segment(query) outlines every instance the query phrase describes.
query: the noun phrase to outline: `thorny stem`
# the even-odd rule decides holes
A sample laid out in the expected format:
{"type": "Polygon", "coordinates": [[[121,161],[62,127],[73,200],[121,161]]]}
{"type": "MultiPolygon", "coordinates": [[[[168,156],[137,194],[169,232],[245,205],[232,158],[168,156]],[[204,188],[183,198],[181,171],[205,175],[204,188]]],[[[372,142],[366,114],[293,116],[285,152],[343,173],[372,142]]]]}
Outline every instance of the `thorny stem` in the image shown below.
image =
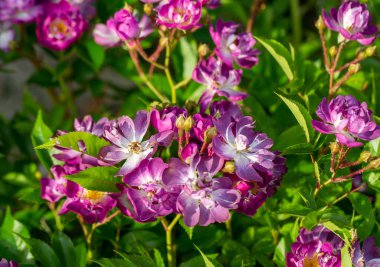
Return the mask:
{"type": "Polygon", "coordinates": [[[341,85],[345,83],[353,74],[352,72],[348,71],[347,71],[343,78],[336,83],[331,90],[331,91],[333,95],[337,92],[341,85]]]}
{"type": "Polygon", "coordinates": [[[330,64],[328,56],[327,51],[326,43],[324,35],[324,30],[319,30],[320,37],[323,51],[324,58],[324,62],[326,70],[329,71],[330,67],[330,64]]]}
{"type": "Polygon", "coordinates": [[[138,51],[140,55],[144,60],[148,62],[152,65],[160,69],[164,70],[165,68],[166,67],[158,63],[154,60],[153,60],[149,57],[148,56],[143,49],[140,42],[138,40],[136,43],[137,52],[138,51]]]}
{"type": "Polygon", "coordinates": [[[352,62],[347,63],[338,69],[334,71],[336,72],[340,72],[344,70],[350,66],[350,65],[359,63],[360,62],[365,58],[357,58],[351,61],[352,62]]]}
{"type": "Polygon", "coordinates": [[[336,56],[332,60],[332,67],[328,70],[329,76],[330,74],[329,89],[329,98],[330,100],[333,96],[335,92],[334,91],[334,84],[333,86],[334,75],[339,59],[343,48],[345,44],[345,42],[341,42],[338,49],[336,56]]]}
{"type": "Polygon", "coordinates": [[[136,67],[136,69],[139,75],[142,80],[146,85],[162,102],[166,102],[168,101],[166,97],[159,92],[151,83],[145,74],[140,65],[140,64],[136,51],[132,50],[129,50],[129,52],[130,56],[136,67]]]}
{"type": "Polygon", "coordinates": [[[250,11],[250,15],[249,19],[247,23],[246,31],[250,33],[252,32],[254,28],[254,24],[258,13],[259,13],[261,4],[263,3],[263,0],[253,0],[250,11]]]}
{"type": "Polygon", "coordinates": [[[52,213],[53,213],[55,220],[56,226],[58,231],[62,231],[64,229],[64,225],[62,223],[60,219],[60,217],[57,212],[55,205],[55,203],[48,203],[48,206],[52,213]]]}
{"type": "Polygon", "coordinates": [[[331,182],[335,183],[344,182],[348,180],[348,178],[352,178],[351,177],[362,173],[370,169],[371,168],[367,166],[363,168],[351,173],[344,176],[342,176],[335,178],[331,179],[331,182]]]}
{"type": "Polygon", "coordinates": [[[192,81],[192,78],[188,78],[188,79],[183,80],[175,85],[174,88],[175,86],[175,90],[176,90],[187,85],[188,83],[192,81]]]}
{"type": "Polygon", "coordinates": [[[347,192],[343,195],[335,200],[326,206],[329,207],[330,207],[334,205],[345,198],[349,196],[350,194],[360,190],[361,189],[366,185],[364,184],[360,186],[359,187],[352,190],[348,192],[347,192]]]}
{"type": "Polygon", "coordinates": [[[91,227],[90,232],[88,229],[83,219],[79,214],[77,217],[81,225],[86,242],[87,246],[87,261],[89,262],[91,261],[93,256],[92,251],[92,237],[95,230],[97,226],[95,224],[91,225],[91,227]]]}
{"type": "Polygon", "coordinates": [[[176,216],[170,224],[169,225],[167,221],[165,218],[161,217],[160,219],[164,229],[166,233],[166,242],[167,254],[168,266],[171,267],[175,267],[175,253],[172,241],[173,236],[172,235],[172,231],[175,226],[181,217],[181,215],[177,214],[176,216]]]}

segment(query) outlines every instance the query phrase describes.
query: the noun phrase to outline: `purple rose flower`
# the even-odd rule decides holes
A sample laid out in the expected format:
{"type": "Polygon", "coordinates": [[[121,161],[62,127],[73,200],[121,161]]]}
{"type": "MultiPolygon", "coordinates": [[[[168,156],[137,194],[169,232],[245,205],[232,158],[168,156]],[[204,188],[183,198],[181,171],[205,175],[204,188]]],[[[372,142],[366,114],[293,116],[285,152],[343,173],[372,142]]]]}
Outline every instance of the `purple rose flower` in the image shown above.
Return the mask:
{"type": "Polygon", "coordinates": [[[116,205],[116,201],[111,197],[109,193],[102,192],[89,190],[85,189],[81,187],[77,184],[71,181],[67,181],[66,192],[67,198],[64,203],[59,213],[61,215],[65,214],[70,211],[81,215],[88,224],[92,224],[98,222],[102,222],[106,217],[109,211],[111,211],[116,205]]]}
{"type": "Polygon", "coordinates": [[[68,175],[76,172],[71,169],[67,165],[65,166],[54,165],[56,166],[52,166],[51,171],[54,177],[54,179],[47,178],[43,178],[40,180],[41,188],[41,198],[42,198],[50,202],[56,202],[66,195],[66,190],[67,180],[63,176],[68,175]]]}
{"type": "Polygon", "coordinates": [[[157,23],[165,26],[169,28],[176,28],[182,30],[188,30],[195,27],[198,27],[201,16],[202,7],[202,3],[198,0],[169,0],[158,7],[157,14],[157,23]]]}
{"type": "Polygon", "coordinates": [[[4,258],[2,258],[0,262],[0,267],[19,267],[19,265],[16,261],[10,260],[12,261],[9,261],[4,258]]]}
{"type": "Polygon", "coordinates": [[[71,4],[77,6],[82,15],[88,20],[92,19],[96,14],[96,9],[94,5],[95,0],[66,0],[71,4]]]}
{"type": "Polygon", "coordinates": [[[318,107],[316,112],[317,116],[323,121],[312,120],[313,127],[318,131],[325,134],[335,134],[338,142],[349,147],[356,147],[364,145],[356,139],[360,139],[368,141],[380,137],[380,127],[371,119],[372,111],[368,109],[366,102],[361,103],[352,96],[348,95],[344,96],[340,95],[333,99],[329,102],[324,98],[318,107]]]}
{"type": "Polygon", "coordinates": [[[355,267],[375,267],[380,266],[380,247],[376,246],[376,241],[374,237],[369,237],[364,241],[362,251],[360,248],[360,241],[358,240],[354,243],[353,248],[351,252],[352,262],[355,267]]]}
{"type": "Polygon", "coordinates": [[[74,123],[74,127],[75,131],[84,132],[88,132],[99,137],[103,137],[105,127],[109,125],[110,121],[106,118],[102,118],[97,122],[95,123],[92,118],[91,115],[87,115],[81,120],[77,118],[75,119],[74,123]]]}
{"type": "Polygon", "coordinates": [[[244,213],[249,216],[253,216],[266,200],[268,198],[272,196],[276,193],[281,181],[282,177],[286,172],[287,170],[284,157],[279,156],[279,152],[276,152],[276,157],[273,162],[274,162],[274,168],[265,172],[260,172],[263,178],[263,182],[247,182],[235,177],[235,184],[234,188],[238,189],[241,193],[242,196],[237,211],[244,213]]]}
{"type": "Polygon", "coordinates": [[[126,175],[123,180],[129,186],[128,188],[124,187],[122,193],[117,198],[118,208],[125,214],[140,222],[154,221],[159,216],[166,216],[172,212],[172,208],[170,204],[172,202],[171,197],[164,188],[162,182],[162,174],[168,165],[164,163],[162,159],[158,158],[154,158],[149,160],[143,160],[137,169],[126,175]]]}
{"type": "Polygon", "coordinates": [[[176,123],[177,118],[181,115],[187,117],[187,112],[185,109],[177,107],[178,106],[174,106],[172,107],[168,107],[160,111],[153,109],[151,112],[151,121],[152,125],[158,132],[171,131],[176,132],[177,130],[175,123],[176,123]]]}
{"type": "Polygon", "coordinates": [[[245,68],[250,68],[258,63],[258,59],[259,51],[252,48],[256,42],[252,35],[247,32],[236,34],[236,30],[241,26],[232,22],[224,22],[221,20],[217,20],[215,31],[212,25],[210,27],[210,33],[213,40],[216,46],[216,52],[223,62],[231,67],[233,66],[233,62],[236,62],[240,67],[245,68]]]}
{"type": "Polygon", "coordinates": [[[224,222],[230,218],[229,209],[233,209],[237,208],[237,204],[240,200],[240,195],[238,190],[232,189],[233,184],[230,179],[225,177],[221,178],[213,178],[223,166],[223,160],[216,156],[209,157],[196,155],[191,160],[189,165],[176,158],[172,158],[169,163],[169,168],[164,172],[163,181],[168,190],[178,195],[175,209],[183,215],[185,224],[191,227],[197,225],[206,226],[215,222],[224,222]]]}
{"type": "Polygon", "coordinates": [[[364,45],[369,45],[374,42],[377,36],[377,27],[374,25],[370,25],[370,16],[366,4],[362,4],[357,1],[344,1],[338,9],[332,8],[329,15],[324,9],[322,12],[323,19],[325,23],[328,28],[339,33],[341,38],[348,40],[356,40],[360,43],[364,45]]]}
{"type": "Polygon", "coordinates": [[[44,5],[44,10],[42,14],[36,18],[36,33],[38,41],[41,45],[53,50],[63,50],[67,48],[80,38],[87,24],[87,23],[76,6],[71,5],[64,0],[56,4],[50,3],[44,5]]]}
{"type": "Polygon", "coordinates": [[[208,115],[195,114],[193,117],[194,123],[194,125],[192,129],[194,135],[196,139],[203,143],[205,140],[205,136],[206,130],[212,127],[213,127],[213,121],[212,116],[208,115]]]}
{"type": "Polygon", "coordinates": [[[6,21],[14,23],[25,23],[33,21],[42,11],[42,6],[35,3],[35,0],[2,0],[0,3],[0,21],[6,21]]]}
{"type": "Polygon", "coordinates": [[[213,102],[210,106],[210,114],[213,116],[223,116],[227,113],[232,119],[237,120],[244,116],[243,115],[241,110],[237,104],[226,100],[220,100],[222,101],[217,101],[213,102]]]}
{"type": "Polygon", "coordinates": [[[107,47],[113,47],[121,45],[122,41],[117,33],[115,26],[115,22],[113,18],[109,18],[111,19],[108,19],[106,24],[96,24],[94,29],[93,32],[93,37],[96,43],[102,46],[107,47]]]}
{"type": "Polygon", "coordinates": [[[291,245],[291,252],[287,253],[286,258],[286,267],[300,267],[309,266],[332,267],[341,267],[341,254],[340,250],[344,247],[344,242],[335,234],[323,226],[317,226],[311,231],[302,228],[296,241],[291,245]]]}
{"type": "Polygon", "coordinates": [[[114,16],[114,21],[115,29],[118,35],[121,40],[126,41],[138,37],[140,31],[137,19],[127,10],[126,9],[122,9],[118,11],[117,11],[114,16]]]}
{"type": "Polygon", "coordinates": [[[125,41],[132,42],[132,39],[137,38],[142,38],[146,37],[152,33],[153,29],[150,18],[144,14],[139,22],[138,13],[131,17],[129,11],[123,9],[118,11],[113,18],[108,19],[106,24],[96,24],[93,32],[93,36],[96,43],[102,46],[107,47],[113,47],[121,45],[125,41]]]}
{"type": "Polygon", "coordinates": [[[232,89],[239,85],[241,80],[242,72],[241,70],[236,70],[221,61],[212,57],[206,60],[202,60],[196,67],[193,72],[193,80],[201,84],[206,85],[206,90],[201,96],[199,100],[200,107],[201,113],[204,113],[210,104],[212,99],[215,94],[226,97],[233,102],[239,101],[245,98],[247,94],[232,89]]]}
{"type": "Polygon", "coordinates": [[[158,139],[156,139],[160,134],[153,136],[148,140],[142,141],[148,129],[150,121],[150,113],[143,111],[138,111],[134,120],[126,116],[119,119],[111,126],[107,127],[104,134],[105,138],[110,141],[113,145],[102,148],[99,157],[106,162],[114,164],[123,161],[121,160],[126,160],[117,175],[125,175],[137,168],[141,161],[152,156],[156,150],[158,139]]]}
{"type": "Polygon", "coordinates": [[[219,134],[214,138],[212,143],[213,151],[219,156],[226,160],[234,160],[236,165],[236,174],[243,180],[248,181],[263,182],[263,178],[260,173],[273,169],[274,165],[275,154],[269,150],[272,146],[273,142],[266,134],[253,131],[254,124],[251,117],[243,117],[235,121],[227,114],[214,122],[216,128],[219,134]]]}
{"type": "Polygon", "coordinates": [[[13,41],[14,43],[15,37],[15,32],[11,24],[7,23],[0,23],[0,49],[4,51],[4,52],[8,52],[11,48],[13,41]]]}

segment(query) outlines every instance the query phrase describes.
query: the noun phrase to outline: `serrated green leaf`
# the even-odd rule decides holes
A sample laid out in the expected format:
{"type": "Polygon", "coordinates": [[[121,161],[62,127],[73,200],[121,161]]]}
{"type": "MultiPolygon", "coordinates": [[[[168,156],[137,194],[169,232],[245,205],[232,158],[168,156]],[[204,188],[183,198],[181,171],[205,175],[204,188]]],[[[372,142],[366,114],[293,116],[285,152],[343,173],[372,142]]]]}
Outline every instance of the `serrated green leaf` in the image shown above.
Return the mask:
{"type": "Polygon", "coordinates": [[[284,149],[282,152],[283,155],[299,155],[310,154],[311,150],[312,152],[312,147],[310,144],[306,143],[301,143],[303,144],[299,144],[293,145],[284,149]]]}
{"type": "Polygon", "coordinates": [[[190,227],[185,224],[183,218],[181,218],[179,222],[179,223],[185,231],[187,234],[190,240],[192,239],[193,235],[193,233],[194,227],[190,227]]]}
{"type": "Polygon", "coordinates": [[[279,92],[275,92],[284,102],[288,107],[291,111],[299,124],[302,128],[305,134],[307,143],[311,143],[314,137],[314,129],[311,124],[312,119],[309,113],[305,107],[301,104],[289,98],[280,92],[278,91],[279,92]]]}
{"type": "Polygon", "coordinates": [[[75,174],[65,176],[66,179],[73,181],[77,183],[83,187],[89,190],[99,191],[106,192],[116,192],[120,191],[116,185],[122,182],[121,177],[115,177],[116,173],[117,173],[118,169],[114,167],[102,166],[92,167],[75,174]]]}
{"type": "Polygon", "coordinates": [[[78,151],[80,151],[78,144],[79,141],[84,141],[86,148],[86,154],[91,155],[89,156],[97,157],[99,153],[101,148],[111,145],[110,143],[103,139],[97,136],[87,132],[71,132],[62,135],[51,140],[50,141],[36,147],[34,149],[49,149],[53,148],[58,145],[61,147],[68,148],[78,151]]]}
{"type": "Polygon", "coordinates": [[[165,267],[165,264],[161,254],[159,250],[158,249],[154,249],[154,256],[156,267],[165,267]]]}
{"type": "Polygon", "coordinates": [[[48,267],[54,266],[59,267],[61,266],[61,261],[60,263],[59,259],[54,251],[49,245],[42,241],[37,239],[29,239],[23,238],[26,243],[30,246],[31,250],[32,253],[35,259],[40,262],[43,266],[48,267]]]}
{"type": "Polygon", "coordinates": [[[53,235],[52,240],[52,247],[62,262],[62,266],[71,267],[79,267],[78,260],[77,262],[75,248],[70,238],[62,232],[58,232],[53,235]]]}
{"type": "MultiPolygon", "coordinates": [[[[41,145],[49,141],[49,139],[53,134],[53,133],[48,126],[44,123],[41,110],[39,110],[34,126],[32,130],[31,137],[32,143],[34,147],[41,145]]],[[[53,164],[50,153],[47,151],[40,150],[36,150],[36,154],[38,158],[45,168],[46,170],[50,170],[50,168],[53,164]]]]}
{"type": "Polygon", "coordinates": [[[280,43],[274,40],[269,40],[256,37],[255,37],[265,48],[274,58],[278,63],[285,74],[291,82],[294,78],[294,73],[292,66],[294,65],[293,62],[290,52],[280,43]]]}
{"type": "Polygon", "coordinates": [[[194,244],[194,245],[196,248],[200,253],[203,259],[206,266],[207,267],[215,267],[215,266],[210,260],[199,248],[199,247],[194,244]]]}
{"type": "Polygon", "coordinates": [[[372,211],[372,206],[368,196],[362,195],[364,194],[354,192],[349,195],[349,198],[352,204],[354,209],[365,218],[368,218],[370,215],[372,211]]]}

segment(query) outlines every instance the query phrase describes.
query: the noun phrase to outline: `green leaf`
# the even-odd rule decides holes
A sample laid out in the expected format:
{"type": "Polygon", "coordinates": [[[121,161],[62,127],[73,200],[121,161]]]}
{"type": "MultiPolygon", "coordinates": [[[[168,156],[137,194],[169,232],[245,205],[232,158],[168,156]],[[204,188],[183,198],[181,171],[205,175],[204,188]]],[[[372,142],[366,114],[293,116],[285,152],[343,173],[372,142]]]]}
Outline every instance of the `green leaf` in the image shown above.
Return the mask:
{"type": "Polygon", "coordinates": [[[190,42],[187,38],[181,38],[179,42],[180,44],[181,52],[183,59],[183,79],[187,79],[191,77],[194,69],[197,63],[197,57],[198,53],[196,44],[194,41],[190,42]]]}
{"type": "Polygon", "coordinates": [[[158,249],[154,249],[154,256],[156,267],[165,267],[164,261],[160,252],[158,249]]]}
{"type": "Polygon", "coordinates": [[[86,154],[91,155],[89,156],[97,157],[99,153],[101,148],[111,145],[110,143],[103,139],[97,136],[87,132],[70,132],[55,138],[47,142],[42,145],[35,147],[35,149],[49,149],[54,148],[57,144],[61,147],[68,148],[78,151],[80,151],[78,144],[79,141],[84,141],[86,148],[86,154]]]}
{"type": "Polygon", "coordinates": [[[57,255],[54,251],[49,245],[42,241],[37,239],[25,239],[24,237],[25,242],[31,247],[31,251],[35,259],[40,262],[43,266],[49,267],[53,266],[60,267],[61,265],[60,261],[58,259],[57,255]]]}
{"type": "Polygon", "coordinates": [[[333,232],[340,237],[342,237],[340,238],[346,242],[344,243],[350,244],[350,240],[349,239],[351,235],[349,231],[349,230],[340,227],[333,223],[334,222],[329,221],[327,222],[323,222],[322,224],[327,228],[333,232]]]}
{"type": "Polygon", "coordinates": [[[187,234],[190,240],[192,239],[193,235],[193,233],[194,227],[190,227],[185,224],[183,218],[181,218],[179,222],[179,223],[185,231],[187,234]]]}
{"type": "Polygon", "coordinates": [[[112,259],[105,258],[103,258],[98,260],[94,260],[92,261],[103,267],[137,267],[134,264],[126,260],[122,259],[110,258],[112,259]]]}
{"type": "Polygon", "coordinates": [[[196,248],[200,253],[203,259],[206,266],[207,267],[215,267],[215,266],[210,260],[199,248],[199,247],[194,244],[194,245],[196,248]]]}
{"type": "Polygon", "coordinates": [[[286,239],[282,238],[281,239],[277,245],[275,249],[274,256],[273,255],[273,260],[277,265],[277,266],[281,267],[285,267],[286,258],[285,260],[286,248],[285,240],[286,239]]]}
{"type": "Polygon", "coordinates": [[[311,150],[312,152],[312,147],[310,144],[306,143],[301,143],[303,144],[299,144],[293,145],[284,149],[282,152],[283,155],[299,155],[310,154],[311,150]]]}
{"type": "Polygon", "coordinates": [[[379,156],[380,154],[380,137],[374,140],[371,140],[368,144],[370,148],[371,153],[375,156],[379,156]]]}
{"type": "Polygon", "coordinates": [[[291,81],[295,78],[294,77],[292,66],[293,66],[293,61],[290,52],[280,43],[274,40],[260,39],[262,38],[255,37],[265,48],[274,58],[278,63],[282,69],[289,80],[291,81]]]}
{"type": "Polygon", "coordinates": [[[121,177],[113,177],[117,174],[118,169],[114,167],[103,167],[97,166],[99,167],[92,167],[75,174],[64,176],[69,180],[73,181],[77,183],[83,187],[89,190],[99,191],[106,192],[120,192],[116,185],[122,182],[121,177]]]}
{"type": "Polygon", "coordinates": [[[319,185],[321,181],[321,177],[318,163],[317,161],[316,161],[313,163],[314,167],[314,173],[318,182],[319,185]]]}
{"type": "Polygon", "coordinates": [[[93,62],[93,66],[95,70],[99,70],[103,64],[105,59],[105,51],[103,47],[97,44],[92,40],[90,40],[85,43],[85,44],[87,51],[90,57],[92,62],[93,62]]]}
{"type": "MultiPolygon", "coordinates": [[[[48,126],[44,123],[41,110],[39,110],[34,126],[32,130],[31,137],[32,143],[34,147],[41,145],[49,141],[49,139],[53,134],[53,133],[48,126]]],[[[53,164],[51,157],[51,156],[48,151],[38,150],[36,150],[36,154],[38,158],[45,168],[46,170],[50,170],[50,168],[53,164]]]]}
{"type": "Polygon", "coordinates": [[[350,255],[349,250],[348,244],[344,244],[346,245],[342,248],[341,253],[341,266],[352,266],[352,263],[350,255]]]}
{"type": "Polygon", "coordinates": [[[78,267],[79,265],[77,260],[76,259],[76,253],[75,248],[70,238],[62,232],[58,232],[53,235],[52,240],[52,247],[62,262],[62,266],[71,267],[78,267]]]}
{"type": "Polygon", "coordinates": [[[277,95],[281,98],[291,111],[299,124],[302,128],[305,134],[307,143],[311,143],[314,137],[314,129],[311,124],[312,119],[309,113],[305,107],[301,104],[294,100],[293,100],[286,96],[282,93],[278,91],[277,90],[276,95],[277,95]]]}
{"type": "Polygon", "coordinates": [[[350,194],[349,197],[354,209],[365,218],[368,218],[371,214],[372,210],[372,206],[368,196],[362,195],[364,194],[353,192],[355,193],[350,194]]]}
{"type": "Polygon", "coordinates": [[[312,210],[312,209],[299,204],[291,204],[279,210],[280,215],[281,214],[285,214],[297,216],[301,216],[302,217],[307,215],[314,210],[312,210]]]}

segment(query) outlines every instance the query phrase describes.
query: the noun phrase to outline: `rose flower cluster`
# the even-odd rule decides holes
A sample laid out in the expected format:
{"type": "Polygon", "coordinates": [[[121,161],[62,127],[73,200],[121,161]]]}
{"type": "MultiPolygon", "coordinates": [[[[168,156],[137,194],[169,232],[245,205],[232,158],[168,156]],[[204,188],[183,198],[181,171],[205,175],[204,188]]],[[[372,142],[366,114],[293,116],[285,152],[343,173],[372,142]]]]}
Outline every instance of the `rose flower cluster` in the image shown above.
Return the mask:
{"type": "Polygon", "coordinates": [[[59,214],[70,211],[80,214],[87,223],[103,222],[108,212],[116,206],[126,215],[139,222],[155,221],[158,217],[174,213],[183,215],[185,223],[189,226],[201,225],[205,226],[215,222],[224,222],[230,218],[230,209],[252,216],[266,199],[274,194],[286,170],[284,158],[271,149],[273,142],[267,135],[254,130],[254,123],[251,117],[243,115],[236,104],[223,100],[210,103],[209,113],[190,114],[187,110],[174,106],[169,106],[160,110],[155,108],[150,111],[139,111],[133,120],[126,116],[110,121],[104,118],[95,123],[88,115],[82,120],[76,120],[74,127],[76,131],[90,133],[108,141],[109,145],[102,148],[97,158],[86,155],[86,146],[82,143],[78,145],[81,151],[77,151],[57,145],[58,153],[53,156],[64,164],[52,166],[53,179],[44,177],[41,181],[42,198],[54,202],[66,197],[59,214]],[[95,166],[114,166],[118,168],[117,176],[122,177],[122,183],[118,184],[119,192],[104,192],[87,190],[76,183],[67,179],[67,176],[95,166]],[[161,156],[162,151],[170,147],[177,151],[165,162],[161,156]]]}
{"type": "Polygon", "coordinates": [[[49,49],[56,50],[63,50],[67,48],[80,38],[82,34],[88,27],[88,22],[95,14],[95,8],[93,5],[93,0],[86,0],[82,1],[74,0],[61,0],[57,1],[49,0],[5,0],[0,2],[0,49],[7,52],[13,47],[16,39],[16,31],[14,26],[17,24],[34,22],[36,25],[36,34],[38,42],[43,46],[49,49]]]}

